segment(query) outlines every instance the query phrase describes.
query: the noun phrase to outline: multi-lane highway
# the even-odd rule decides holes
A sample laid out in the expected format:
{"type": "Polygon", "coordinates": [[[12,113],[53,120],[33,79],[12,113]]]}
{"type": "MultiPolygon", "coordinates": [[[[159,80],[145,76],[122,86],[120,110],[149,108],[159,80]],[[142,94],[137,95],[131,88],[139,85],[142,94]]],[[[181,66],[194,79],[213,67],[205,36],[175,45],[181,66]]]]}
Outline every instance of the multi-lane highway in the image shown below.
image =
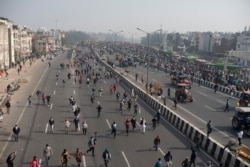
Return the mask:
{"type": "MultiPolygon", "coordinates": [[[[151,121],[154,111],[141,101],[139,99],[139,103],[142,113],[136,117],[138,121],[143,116],[147,122],[147,129],[145,135],[140,131],[138,123],[135,132],[131,132],[126,136],[124,123],[127,118],[132,118],[132,111],[123,110],[123,114],[119,112],[119,103],[115,101],[115,95],[109,95],[109,86],[116,81],[113,79],[105,79],[98,82],[96,88],[103,88],[104,92],[102,97],[96,96],[95,104],[91,104],[90,99],[92,92],[92,84],[88,88],[84,82],[81,86],[72,79],[68,81],[67,76],[68,72],[74,73],[75,68],[63,69],[59,68],[60,63],[70,63],[70,53],[64,53],[51,61],[51,67],[49,68],[46,62],[41,63],[36,66],[33,71],[29,71],[26,77],[28,83],[23,84],[19,91],[12,96],[12,107],[11,116],[7,117],[2,124],[0,147],[0,166],[5,165],[5,161],[9,153],[13,151],[17,151],[16,159],[14,161],[15,166],[27,166],[34,155],[43,161],[43,149],[47,143],[52,147],[54,153],[49,162],[49,166],[61,166],[60,157],[63,149],[67,149],[72,156],[68,166],[76,166],[76,162],[73,155],[77,147],[83,152],[81,165],[90,167],[105,166],[102,157],[102,153],[105,148],[109,149],[112,155],[112,159],[109,166],[129,167],[148,166],[153,166],[158,158],[162,158],[167,151],[171,151],[173,156],[173,166],[180,166],[181,162],[188,156],[190,157],[191,153],[190,147],[194,144],[188,140],[172,126],[162,119],[159,125],[154,132],[151,127],[151,121]],[[87,136],[82,135],[81,131],[74,132],[73,115],[69,102],[70,95],[74,97],[81,109],[80,121],[86,120],[88,124],[87,136]],[[97,139],[94,158],[90,153],[86,154],[88,140],[90,136],[94,136],[97,131],[96,137],[97,139]],[[35,94],[37,89],[52,97],[50,106],[44,105],[42,103],[35,94]],[[12,127],[16,124],[20,125],[21,130],[20,137],[18,142],[14,142],[11,133],[12,127]],[[52,135],[47,127],[47,124],[50,117],[55,118],[55,131],[52,135]],[[161,142],[158,152],[153,150],[153,139],[160,134],[161,142]],[[111,131],[110,126],[114,120],[117,124],[117,137],[114,139],[110,134],[111,131]],[[69,134],[65,134],[64,127],[64,120],[68,118],[71,122],[69,134]],[[97,101],[101,102],[102,108],[101,117],[97,118],[97,101]],[[27,97],[32,94],[32,103],[31,107],[27,107],[27,97]],[[59,81],[56,80],[56,73],[60,70],[59,81]],[[66,80],[65,86],[63,86],[62,79],[66,80]]],[[[198,151],[196,163],[200,166],[204,166],[207,161],[211,159],[201,151],[198,151]]],[[[122,94],[126,88],[118,84],[118,90],[122,94]]],[[[93,61],[89,59],[88,63],[93,67],[93,61]]],[[[89,49],[82,49],[83,52],[89,52],[89,49]]],[[[164,159],[163,164],[165,165],[164,159]]]]}
{"type": "MultiPolygon", "coordinates": [[[[231,121],[234,114],[234,108],[238,100],[237,98],[224,94],[220,92],[215,93],[212,89],[202,86],[198,86],[197,84],[193,83],[190,91],[194,99],[192,103],[188,102],[182,103],[178,103],[178,108],[177,112],[184,118],[203,131],[206,132],[206,123],[210,120],[212,121],[213,131],[211,137],[218,141],[222,144],[226,144],[230,138],[237,139],[237,132],[232,128],[231,121]],[[229,98],[230,106],[230,112],[224,112],[226,101],[229,98]]],[[[167,95],[167,88],[171,88],[171,96],[174,97],[175,90],[175,86],[170,83],[169,74],[162,71],[158,71],[149,67],[148,77],[149,83],[156,82],[162,85],[163,91],[163,95],[167,95]]],[[[145,75],[144,76],[145,81],[147,77],[147,69],[144,65],[135,67],[129,67],[129,74],[124,76],[128,79],[136,83],[139,87],[146,88],[140,81],[141,75],[145,75]],[[136,72],[138,75],[138,80],[139,81],[135,82],[135,76],[136,72]]],[[[249,146],[250,142],[246,135],[243,139],[243,144],[249,146]]],[[[172,108],[173,104],[172,100],[168,99],[167,104],[168,107],[172,108]]],[[[117,69],[125,73],[124,69],[117,67],[117,69]]]]}

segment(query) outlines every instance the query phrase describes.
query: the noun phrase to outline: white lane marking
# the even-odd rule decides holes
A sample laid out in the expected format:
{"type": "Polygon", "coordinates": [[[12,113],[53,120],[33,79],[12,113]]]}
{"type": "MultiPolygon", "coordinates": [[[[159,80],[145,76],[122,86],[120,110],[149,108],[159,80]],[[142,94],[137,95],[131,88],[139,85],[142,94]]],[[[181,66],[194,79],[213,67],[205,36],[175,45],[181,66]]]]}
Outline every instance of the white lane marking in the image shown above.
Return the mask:
{"type": "Polygon", "coordinates": [[[48,123],[46,124],[45,133],[47,133],[48,127],[48,123]]]}
{"type": "Polygon", "coordinates": [[[204,105],[205,107],[215,112],[216,110],[206,105],[204,105]]]}
{"type": "Polygon", "coordinates": [[[56,87],[58,85],[57,81],[56,83],[56,87]]]}
{"type": "Polygon", "coordinates": [[[75,96],[75,89],[73,93],[74,93],[75,96]]]}
{"type": "MultiPolygon", "coordinates": [[[[13,133],[11,133],[9,137],[8,138],[8,139],[5,143],[3,148],[2,149],[1,153],[0,154],[0,158],[1,158],[3,153],[7,147],[10,140],[11,140],[13,133]]],[[[43,73],[39,81],[38,82],[37,86],[35,87],[32,93],[32,95],[33,95],[35,91],[38,87],[40,85],[41,81],[43,78],[45,74],[48,69],[48,66],[43,73]]],[[[18,119],[16,124],[18,125],[21,120],[28,105],[28,102],[27,102],[19,117],[19,119],[18,119]]]]}
{"type": "Polygon", "coordinates": [[[208,95],[202,92],[197,92],[200,94],[204,96],[206,96],[208,95]]]}
{"type": "MultiPolygon", "coordinates": [[[[231,98],[237,100],[240,99],[236,97],[232,97],[229,95],[231,94],[222,93],[224,92],[217,91],[216,93],[220,94],[227,97],[231,97],[231,98]]],[[[201,87],[208,90],[215,91],[212,89],[201,85],[200,87],[201,87]]],[[[197,83],[196,85],[198,85],[197,83]]]]}
{"type": "Polygon", "coordinates": [[[56,93],[55,89],[53,94],[55,95],[56,93]]]}
{"type": "Polygon", "coordinates": [[[86,167],[86,163],[85,156],[82,156],[82,159],[83,167],[86,167]]]}
{"type": "Polygon", "coordinates": [[[110,129],[111,129],[111,126],[107,118],[106,121],[110,129]]]}
{"type": "Polygon", "coordinates": [[[128,167],[131,167],[129,162],[124,152],[122,150],[121,152],[122,154],[124,159],[125,159],[126,162],[128,167]]]}
{"type": "Polygon", "coordinates": [[[51,103],[50,107],[50,111],[51,109],[52,111],[53,103],[51,103]]]}
{"type": "Polygon", "coordinates": [[[158,148],[158,149],[164,157],[165,154],[161,148],[158,148]]]}
{"type": "Polygon", "coordinates": [[[217,99],[216,101],[220,103],[225,104],[227,102],[217,99]]]}

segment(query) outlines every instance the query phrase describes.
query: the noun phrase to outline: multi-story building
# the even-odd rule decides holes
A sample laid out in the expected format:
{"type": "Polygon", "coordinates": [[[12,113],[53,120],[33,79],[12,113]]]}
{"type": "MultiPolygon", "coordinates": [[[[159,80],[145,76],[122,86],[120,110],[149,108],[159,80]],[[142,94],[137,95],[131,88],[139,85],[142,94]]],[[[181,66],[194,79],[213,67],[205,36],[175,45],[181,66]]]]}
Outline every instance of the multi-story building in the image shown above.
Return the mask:
{"type": "Polygon", "coordinates": [[[15,55],[16,61],[19,61],[26,57],[30,56],[32,52],[32,38],[34,33],[29,29],[26,27],[15,25],[13,27],[14,45],[15,55]]]}
{"type": "Polygon", "coordinates": [[[189,33],[191,43],[191,47],[192,45],[195,49],[197,53],[197,51],[205,52],[209,53],[214,51],[214,46],[215,44],[220,45],[221,43],[221,37],[219,33],[206,32],[202,33],[198,32],[191,32],[193,33],[189,33]]]}
{"type": "Polygon", "coordinates": [[[199,48],[200,38],[200,33],[198,32],[190,32],[188,33],[190,38],[191,44],[190,45],[194,47],[195,51],[196,52],[197,52],[199,48]]]}
{"type": "Polygon", "coordinates": [[[3,69],[11,67],[15,62],[14,51],[14,47],[13,32],[12,25],[13,25],[12,21],[11,21],[6,18],[1,17],[0,20],[0,69],[3,69]]]}
{"type": "Polygon", "coordinates": [[[205,33],[201,33],[199,37],[200,38],[199,41],[200,41],[199,46],[199,51],[208,52],[213,52],[214,50],[214,46],[215,44],[220,45],[221,43],[221,38],[219,34],[215,33],[207,32],[203,32],[205,33]]]}
{"type": "Polygon", "coordinates": [[[48,31],[44,28],[40,28],[34,36],[33,41],[34,48],[35,52],[41,55],[47,56],[50,51],[55,49],[55,38],[53,34],[49,31],[48,31]]]}
{"type": "Polygon", "coordinates": [[[250,31],[248,36],[248,34],[244,35],[243,33],[242,35],[237,37],[237,40],[236,51],[249,51],[250,53],[250,31]]]}

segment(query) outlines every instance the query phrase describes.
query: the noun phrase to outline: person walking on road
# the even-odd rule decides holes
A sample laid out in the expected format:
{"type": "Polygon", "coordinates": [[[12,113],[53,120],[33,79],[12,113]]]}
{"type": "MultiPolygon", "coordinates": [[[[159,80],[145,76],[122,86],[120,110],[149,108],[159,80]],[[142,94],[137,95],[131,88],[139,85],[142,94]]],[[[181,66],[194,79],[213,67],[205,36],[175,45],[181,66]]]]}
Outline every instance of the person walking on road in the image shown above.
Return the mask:
{"type": "MultiPolygon", "coordinates": [[[[76,115],[73,120],[73,122],[75,126],[75,131],[77,131],[79,127],[79,119],[76,115]]],[[[80,130],[80,129],[79,128],[79,130],[80,130]]]]}
{"type": "Polygon", "coordinates": [[[153,149],[154,147],[156,152],[158,149],[158,147],[160,143],[160,136],[158,135],[154,140],[154,144],[153,149]]]}
{"type": "Polygon", "coordinates": [[[152,122],[152,127],[154,131],[156,128],[156,124],[157,120],[156,117],[153,117],[152,122]]]}
{"type": "Polygon", "coordinates": [[[169,151],[165,154],[164,159],[166,162],[166,167],[170,167],[170,164],[172,164],[172,159],[173,159],[172,155],[170,151],[169,151]]]}
{"type": "Polygon", "coordinates": [[[127,110],[130,111],[132,103],[132,100],[130,98],[127,102],[127,110]]]}
{"type": "Polygon", "coordinates": [[[53,118],[51,117],[50,116],[49,123],[51,130],[51,132],[54,133],[54,126],[55,122],[53,118]]]}
{"type": "Polygon", "coordinates": [[[7,100],[7,102],[5,104],[7,110],[7,114],[10,114],[10,110],[11,104],[9,100],[7,100]]]}
{"type": "Polygon", "coordinates": [[[184,161],[183,160],[181,165],[183,166],[181,167],[189,167],[190,164],[189,157],[186,157],[184,161]]]}
{"type": "Polygon", "coordinates": [[[229,99],[227,99],[224,111],[228,111],[229,113],[229,99]]]}
{"type": "Polygon", "coordinates": [[[98,114],[98,117],[100,117],[100,112],[101,114],[102,107],[99,101],[98,102],[97,110],[98,114]]]}
{"type": "Polygon", "coordinates": [[[36,156],[34,156],[30,163],[30,166],[28,167],[39,167],[39,165],[40,165],[38,160],[36,156]]]}
{"type": "Polygon", "coordinates": [[[116,131],[117,125],[115,121],[114,121],[111,126],[111,135],[112,133],[115,139],[116,136],[116,131]]]}
{"type": "Polygon", "coordinates": [[[136,119],[134,115],[131,119],[131,121],[133,132],[135,130],[136,126],[136,119]]]}
{"type": "Polygon", "coordinates": [[[68,119],[65,119],[65,134],[68,134],[69,127],[70,125],[70,121],[69,123],[68,119]]]}
{"type": "Polygon", "coordinates": [[[45,105],[45,101],[46,97],[44,93],[41,94],[43,105],[45,105]]]}
{"type": "Polygon", "coordinates": [[[209,138],[209,136],[212,132],[211,120],[209,120],[207,124],[207,138],[209,138]]]}
{"type": "Polygon", "coordinates": [[[167,96],[170,100],[171,96],[171,91],[169,87],[167,90],[167,96]]]}
{"type": "Polygon", "coordinates": [[[162,167],[162,166],[161,163],[162,165],[161,158],[158,158],[158,160],[155,164],[154,167],[162,167]]]}
{"type": "Polygon", "coordinates": [[[124,102],[124,99],[120,99],[119,106],[119,112],[120,110],[122,114],[124,102]]]}
{"type": "Polygon", "coordinates": [[[31,95],[29,95],[28,98],[28,104],[30,108],[31,106],[31,95]]]}
{"type": "Polygon", "coordinates": [[[20,129],[17,124],[13,127],[13,132],[15,141],[18,142],[18,136],[20,132],[20,129]]]}
{"type": "Polygon", "coordinates": [[[242,138],[244,133],[242,129],[241,129],[237,132],[238,142],[241,147],[242,144],[241,140],[242,138]]]}
{"type": "Polygon", "coordinates": [[[138,112],[138,104],[136,102],[134,105],[134,116],[136,116],[138,112]]]}
{"type": "Polygon", "coordinates": [[[65,149],[64,149],[61,155],[61,159],[62,165],[63,166],[67,167],[68,163],[68,159],[70,159],[70,157],[69,152],[65,149]]]}
{"type": "Polygon", "coordinates": [[[201,136],[200,132],[196,131],[194,138],[195,148],[199,151],[201,143],[201,136]]]}
{"type": "Polygon", "coordinates": [[[48,108],[50,106],[50,102],[51,98],[48,94],[46,97],[48,108]]]}
{"type": "Polygon", "coordinates": [[[196,150],[192,147],[191,146],[191,151],[192,151],[190,159],[190,163],[189,167],[193,166],[192,165],[192,163],[194,167],[196,166],[196,161],[195,163],[197,155],[197,154],[196,150]]]}
{"type": "Polygon", "coordinates": [[[107,148],[106,148],[103,153],[102,156],[104,160],[105,166],[106,167],[108,167],[108,163],[110,159],[111,161],[111,154],[107,148]]]}
{"type": "Polygon", "coordinates": [[[177,108],[177,100],[178,99],[174,98],[174,106],[173,106],[176,110],[177,108]]]}
{"type": "Polygon", "coordinates": [[[145,118],[142,118],[140,122],[141,129],[144,134],[146,130],[146,122],[145,118]]]}
{"type": "Polygon", "coordinates": [[[46,143],[46,147],[44,149],[43,153],[45,160],[46,166],[48,166],[48,161],[49,163],[50,158],[53,154],[53,151],[51,147],[47,144],[46,143]]]}
{"type": "Polygon", "coordinates": [[[16,152],[13,152],[9,154],[6,160],[7,166],[8,167],[14,167],[14,160],[16,156],[16,152]]]}
{"type": "Polygon", "coordinates": [[[138,73],[136,73],[135,76],[135,80],[137,83],[138,77],[138,73]]]}
{"type": "Polygon", "coordinates": [[[129,119],[129,117],[125,122],[126,133],[128,137],[129,131],[129,130],[131,123],[129,119]]]}
{"type": "Polygon", "coordinates": [[[80,167],[80,163],[82,162],[81,158],[83,154],[83,153],[79,151],[79,148],[77,148],[75,153],[75,157],[77,164],[78,167],[80,167]]]}
{"type": "Polygon", "coordinates": [[[90,151],[92,151],[92,156],[95,156],[94,152],[95,150],[95,145],[96,139],[95,138],[91,136],[88,142],[88,144],[89,150],[88,148],[87,153],[90,151]]]}
{"type": "Polygon", "coordinates": [[[83,135],[86,135],[87,130],[88,126],[86,120],[84,120],[82,124],[82,129],[83,135]]]}
{"type": "Polygon", "coordinates": [[[95,98],[94,94],[92,94],[90,100],[93,105],[95,98]]]}

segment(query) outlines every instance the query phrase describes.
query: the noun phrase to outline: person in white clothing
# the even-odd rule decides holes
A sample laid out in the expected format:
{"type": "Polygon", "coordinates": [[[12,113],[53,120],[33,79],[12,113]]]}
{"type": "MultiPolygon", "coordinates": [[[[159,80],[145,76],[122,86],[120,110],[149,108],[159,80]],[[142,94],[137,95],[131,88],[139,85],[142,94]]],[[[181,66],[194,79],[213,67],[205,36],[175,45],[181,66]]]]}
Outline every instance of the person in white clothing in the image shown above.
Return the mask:
{"type": "Polygon", "coordinates": [[[242,144],[241,140],[242,138],[244,133],[242,129],[240,130],[239,130],[237,134],[238,140],[240,147],[242,144]]]}
{"type": "Polygon", "coordinates": [[[69,127],[70,125],[70,121],[69,123],[68,119],[65,119],[65,134],[68,134],[69,127]]]}
{"type": "Polygon", "coordinates": [[[87,130],[88,126],[86,120],[84,120],[82,124],[82,127],[83,135],[86,135],[87,130]]]}
{"type": "Polygon", "coordinates": [[[142,132],[145,133],[146,129],[146,122],[145,118],[142,118],[140,124],[142,132]]]}

